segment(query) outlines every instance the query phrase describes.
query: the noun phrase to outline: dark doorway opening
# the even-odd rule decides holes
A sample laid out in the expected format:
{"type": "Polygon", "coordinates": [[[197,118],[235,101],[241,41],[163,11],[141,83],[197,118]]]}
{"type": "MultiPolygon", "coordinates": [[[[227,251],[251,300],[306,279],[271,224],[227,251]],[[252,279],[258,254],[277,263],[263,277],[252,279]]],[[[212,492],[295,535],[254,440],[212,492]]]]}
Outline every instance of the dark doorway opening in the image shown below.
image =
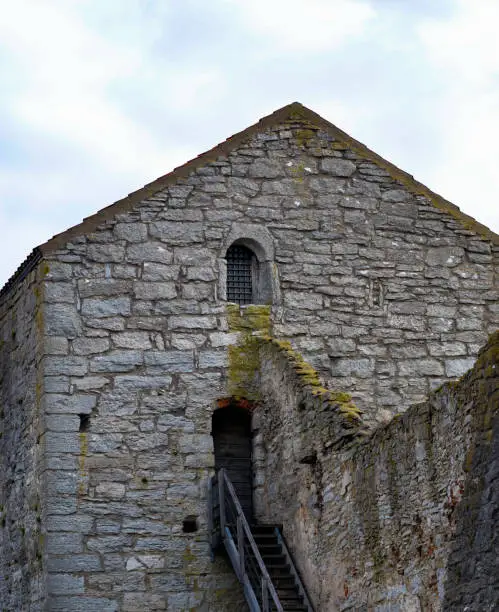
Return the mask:
{"type": "Polygon", "coordinates": [[[249,522],[252,522],[253,507],[252,500],[252,466],[251,413],[245,409],[232,405],[227,407],[218,409],[214,412],[212,419],[212,433],[214,442],[215,462],[215,470],[225,468],[228,476],[234,487],[245,515],[249,522]]]}

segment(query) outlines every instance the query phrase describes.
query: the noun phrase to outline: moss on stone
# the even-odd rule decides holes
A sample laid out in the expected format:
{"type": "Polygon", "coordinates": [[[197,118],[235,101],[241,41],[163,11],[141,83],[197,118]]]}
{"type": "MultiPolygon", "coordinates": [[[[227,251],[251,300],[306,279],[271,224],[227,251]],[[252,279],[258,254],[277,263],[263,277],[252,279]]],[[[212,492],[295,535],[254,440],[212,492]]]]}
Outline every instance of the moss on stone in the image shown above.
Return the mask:
{"type": "Polygon", "coordinates": [[[352,400],[351,395],[345,392],[336,391],[328,389],[322,385],[320,378],[317,372],[302,356],[298,351],[295,351],[289,341],[280,340],[264,334],[257,338],[260,343],[265,343],[275,348],[286,358],[296,375],[301,386],[308,389],[313,397],[319,398],[324,402],[337,410],[344,415],[347,420],[351,422],[359,422],[362,413],[352,400]]]}
{"type": "Polygon", "coordinates": [[[260,362],[258,334],[269,335],[271,327],[270,318],[271,307],[267,305],[252,305],[241,307],[236,304],[227,304],[227,311],[229,331],[241,333],[239,343],[228,347],[229,364],[228,373],[228,390],[230,395],[236,399],[246,398],[252,400],[258,399],[258,392],[255,382],[255,378],[259,370],[260,362]]]}

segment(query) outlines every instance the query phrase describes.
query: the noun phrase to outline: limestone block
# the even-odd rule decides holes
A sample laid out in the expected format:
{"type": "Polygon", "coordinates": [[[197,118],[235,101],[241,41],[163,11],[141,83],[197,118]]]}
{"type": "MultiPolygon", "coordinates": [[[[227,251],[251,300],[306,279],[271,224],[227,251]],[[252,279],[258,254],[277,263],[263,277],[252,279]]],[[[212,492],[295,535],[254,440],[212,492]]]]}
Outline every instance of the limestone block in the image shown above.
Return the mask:
{"type": "Polygon", "coordinates": [[[349,177],[357,170],[356,165],[352,161],[348,160],[333,158],[325,158],[321,160],[320,167],[321,171],[328,174],[335,176],[342,177],[349,177]]]}
{"type": "Polygon", "coordinates": [[[453,267],[462,262],[464,255],[464,248],[459,247],[444,246],[446,247],[429,248],[427,254],[426,259],[426,263],[431,266],[442,266],[453,267]]]}
{"type": "Polygon", "coordinates": [[[68,354],[69,350],[68,338],[61,336],[45,336],[44,341],[44,345],[45,353],[49,355],[64,355],[68,354]]]}
{"type": "Polygon", "coordinates": [[[143,265],[142,281],[158,281],[177,280],[180,270],[180,265],[168,265],[159,263],[149,262],[145,261],[143,265]]]}
{"type": "Polygon", "coordinates": [[[172,316],[169,320],[169,329],[185,329],[189,330],[194,329],[203,329],[207,330],[216,328],[217,326],[216,318],[212,316],[172,316]]]}
{"type": "Polygon", "coordinates": [[[120,348],[139,349],[148,349],[152,346],[149,333],[145,331],[127,331],[112,334],[112,340],[114,345],[120,348]]]}
{"type": "Polygon", "coordinates": [[[461,359],[451,359],[445,360],[445,375],[453,378],[460,377],[473,367],[476,358],[463,358],[461,359]]]}
{"type": "Polygon", "coordinates": [[[50,597],[50,608],[51,612],[68,612],[69,609],[72,612],[118,612],[119,608],[118,602],[107,597],[87,596],[83,597],[79,596],[72,597],[68,596],[62,597],[50,597]]]}
{"type": "Polygon", "coordinates": [[[150,241],[146,243],[132,244],[127,248],[126,261],[130,263],[137,263],[152,262],[166,264],[172,263],[173,257],[172,251],[163,244],[159,242],[150,241]]]}
{"type": "Polygon", "coordinates": [[[44,318],[45,333],[50,336],[62,336],[68,338],[73,338],[77,336],[81,333],[82,326],[80,317],[73,305],[59,304],[52,304],[45,311],[44,318]]]}
{"type": "Polygon", "coordinates": [[[272,179],[277,177],[282,176],[283,172],[281,165],[277,160],[264,159],[262,158],[254,161],[249,167],[248,171],[248,175],[252,178],[261,178],[272,179]]]}
{"type": "Polygon", "coordinates": [[[201,247],[196,248],[194,247],[174,247],[174,262],[178,264],[193,266],[212,266],[215,262],[215,254],[213,250],[201,247]]]}
{"type": "Polygon", "coordinates": [[[284,295],[284,304],[289,308],[295,309],[318,310],[323,307],[323,296],[311,293],[292,291],[287,291],[284,295]]]}
{"type": "Polygon", "coordinates": [[[96,486],[95,491],[96,497],[104,499],[118,500],[124,498],[126,492],[126,488],[123,483],[111,482],[102,482],[96,486]]]}
{"type": "Polygon", "coordinates": [[[119,262],[123,261],[125,250],[123,246],[112,244],[89,244],[87,251],[87,257],[92,261],[107,263],[119,262]]]}
{"type": "Polygon", "coordinates": [[[201,242],[203,239],[203,227],[202,223],[196,222],[187,223],[183,222],[158,221],[150,224],[150,233],[152,237],[174,245],[201,242]]]}
{"type": "Polygon", "coordinates": [[[77,356],[47,356],[44,360],[44,374],[49,376],[52,375],[63,375],[82,376],[87,372],[88,366],[87,360],[85,358],[77,356]]]}
{"type": "Polygon", "coordinates": [[[110,343],[108,338],[79,337],[73,340],[72,345],[73,353],[76,355],[87,355],[101,353],[106,351],[109,349],[110,343]]]}
{"type": "Polygon", "coordinates": [[[124,550],[122,548],[131,546],[132,542],[131,536],[125,535],[106,535],[108,536],[89,537],[87,541],[87,546],[88,550],[97,552],[98,553],[105,553],[124,550]]]}
{"type": "Polygon", "coordinates": [[[46,428],[51,431],[59,431],[57,432],[71,431],[75,432],[78,431],[79,427],[80,420],[77,415],[61,415],[48,415],[45,420],[46,428]]]}
{"type": "Polygon", "coordinates": [[[143,223],[138,223],[117,223],[114,228],[114,232],[117,238],[126,240],[128,242],[132,242],[136,243],[145,241],[147,237],[147,225],[143,223]]]}
{"type": "Polygon", "coordinates": [[[422,358],[420,359],[402,360],[398,362],[398,367],[400,375],[407,376],[441,376],[444,372],[443,365],[435,359],[427,358],[422,358]]]}
{"type": "Polygon", "coordinates": [[[83,553],[82,535],[78,533],[47,533],[46,540],[47,538],[47,553],[57,555],[67,555],[71,553],[83,553]]]}
{"type": "Polygon", "coordinates": [[[120,447],[123,441],[123,435],[119,433],[111,433],[107,434],[88,434],[88,450],[94,453],[98,453],[114,451],[120,447]]]}
{"type": "Polygon", "coordinates": [[[134,295],[136,299],[147,300],[170,299],[175,298],[177,294],[174,282],[136,282],[134,285],[134,295]]]}
{"type": "Polygon", "coordinates": [[[62,282],[46,282],[44,286],[44,291],[43,296],[45,302],[72,303],[74,302],[74,297],[75,289],[72,283],[62,282]]]}
{"type": "Polygon", "coordinates": [[[88,298],[83,300],[81,309],[82,315],[93,317],[112,317],[121,315],[126,316],[131,314],[131,303],[129,297],[114,297],[116,298],[103,299],[99,298],[99,299],[88,298]]]}
{"type": "Polygon", "coordinates": [[[91,572],[102,571],[102,568],[99,556],[94,554],[68,554],[66,555],[49,557],[47,564],[47,568],[49,572],[54,573],[91,572]]]}
{"type": "Polygon", "coordinates": [[[212,368],[220,368],[228,366],[228,356],[226,350],[220,351],[212,351],[204,350],[199,353],[199,369],[212,368]]]}
{"type": "Polygon", "coordinates": [[[192,352],[184,351],[149,351],[144,354],[145,364],[149,372],[163,373],[184,372],[191,372],[194,368],[194,362],[192,352]]]}
{"type": "Polygon", "coordinates": [[[49,594],[59,595],[60,594],[75,594],[84,593],[84,578],[81,576],[73,576],[66,574],[49,574],[47,584],[49,594]]]}
{"type": "Polygon", "coordinates": [[[101,355],[91,358],[90,363],[90,372],[127,372],[133,370],[143,362],[143,356],[140,351],[132,350],[114,350],[105,355],[101,355]]]}
{"type": "Polygon", "coordinates": [[[93,279],[85,278],[78,281],[78,291],[81,298],[84,298],[98,296],[104,297],[121,296],[130,292],[131,285],[129,281],[125,280],[103,279],[93,279]]]}

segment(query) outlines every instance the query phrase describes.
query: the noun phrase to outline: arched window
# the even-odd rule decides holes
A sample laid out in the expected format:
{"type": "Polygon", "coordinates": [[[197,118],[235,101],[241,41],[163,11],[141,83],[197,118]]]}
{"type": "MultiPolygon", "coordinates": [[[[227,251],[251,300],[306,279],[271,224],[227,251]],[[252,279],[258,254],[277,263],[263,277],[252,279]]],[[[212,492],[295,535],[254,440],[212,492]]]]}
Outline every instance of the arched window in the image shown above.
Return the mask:
{"type": "Polygon", "coordinates": [[[227,301],[239,304],[247,304],[256,303],[254,287],[255,274],[258,263],[255,255],[252,250],[245,246],[240,244],[233,244],[227,251],[226,257],[227,265],[227,301]]]}

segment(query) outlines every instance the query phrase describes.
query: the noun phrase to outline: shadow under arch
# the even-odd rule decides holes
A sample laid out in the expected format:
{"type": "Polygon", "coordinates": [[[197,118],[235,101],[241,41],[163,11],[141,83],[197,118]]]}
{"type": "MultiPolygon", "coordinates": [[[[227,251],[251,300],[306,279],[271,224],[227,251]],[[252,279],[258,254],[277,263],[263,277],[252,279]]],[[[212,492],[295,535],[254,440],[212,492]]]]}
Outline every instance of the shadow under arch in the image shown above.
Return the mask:
{"type": "Polygon", "coordinates": [[[215,471],[225,467],[227,474],[233,485],[247,519],[252,523],[253,515],[253,479],[252,456],[252,404],[245,400],[238,400],[229,398],[217,401],[217,408],[212,415],[212,431],[215,460],[215,471]]]}

